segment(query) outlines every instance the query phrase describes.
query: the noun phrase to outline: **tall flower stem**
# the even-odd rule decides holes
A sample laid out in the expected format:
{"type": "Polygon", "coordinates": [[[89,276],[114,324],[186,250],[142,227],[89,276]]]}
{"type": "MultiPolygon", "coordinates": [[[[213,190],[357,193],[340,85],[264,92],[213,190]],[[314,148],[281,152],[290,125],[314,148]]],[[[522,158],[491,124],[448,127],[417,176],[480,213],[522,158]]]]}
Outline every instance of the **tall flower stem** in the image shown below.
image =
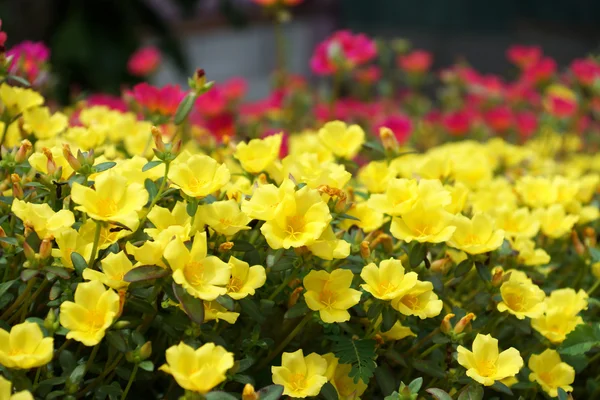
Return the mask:
{"type": "Polygon", "coordinates": [[[93,268],[93,264],[96,258],[96,254],[98,249],[100,236],[102,227],[102,223],[100,221],[96,221],[96,228],[95,232],[93,245],[89,260],[88,261],[88,268],[94,269],[93,268]]]}
{"type": "Polygon", "coordinates": [[[133,365],[135,366],[134,367],[133,370],[129,378],[129,380],[125,389],[122,395],[121,400],[125,400],[130,389],[134,381],[139,367],[137,363],[133,365]]]}
{"type": "Polygon", "coordinates": [[[147,216],[152,209],[157,203],[160,199],[166,187],[167,183],[170,166],[170,162],[165,162],[165,172],[163,178],[156,195],[153,199],[148,208],[146,215],[141,219],[139,224],[138,229],[143,229],[143,226],[147,220],[147,216]]]}
{"type": "Polygon", "coordinates": [[[258,366],[261,368],[265,366],[284,350],[287,345],[300,333],[305,326],[313,317],[313,313],[310,312],[304,316],[304,317],[298,324],[283,340],[277,347],[264,358],[262,363],[258,366]]]}

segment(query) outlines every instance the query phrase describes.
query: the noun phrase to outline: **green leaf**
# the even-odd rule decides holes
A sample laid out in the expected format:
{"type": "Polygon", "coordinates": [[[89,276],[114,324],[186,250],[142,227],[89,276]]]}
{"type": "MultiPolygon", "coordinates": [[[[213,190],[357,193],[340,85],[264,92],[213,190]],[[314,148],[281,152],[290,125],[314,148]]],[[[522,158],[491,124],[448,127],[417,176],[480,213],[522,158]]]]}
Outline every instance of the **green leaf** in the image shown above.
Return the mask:
{"type": "Polygon", "coordinates": [[[557,389],[558,393],[558,399],[561,400],[568,400],[568,395],[566,391],[562,388],[560,387],[557,389]]]}
{"type": "Polygon", "coordinates": [[[19,245],[18,244],[18,242],[16,238],[12,237],[0,237],[0,242],[2,242],[15,246],[19,245]]]}
{"type": "Polygon", "coordinates": [[[87,263],[85,259],[80,254],[76,252],[72,252],[71,255],[71,260],[74,267],[74,268],[79,275],[82,275],[84,269],[87,268],[87,263]]]}
{"type": "Polygon", "coordinates": [[[223,296],[220,296],[216,299],[217,303],[221,305],[227,309],[229,311],[233,311],[235,308],[235,304],[234,300],[230,297],[226,295],[221,295],[223,296]]]}
{"type": "Polygon", "coordinates": [[[256,393],[259,395],[259,400],[276,400],[280,399],[283,394],[284,388],[283,386],[279,385],[270,385],[263,388],[256,393]]]}
{"type": "Polygon", "coordinates": [[[470,384],[468,388],[462,392],[458,398],[458,400],[481,400],[483,399],[484,391],[482,386],[480,385],[474,384],[470,384]]]}
{"type": "Polygon", "coordinates": [[[146,178],[144,182],[145,189],[146,189],[149,194],[149,201],[151,201],[155,198],[158,193],[158,189],[155,183],[151,179],[147,178],[146,178]]]}
{"type": "Polygon", "coordinates": [[[562,354],[575,356],[583,354],[595,347],[600,345],[600,334],[598,331],[599,323],[595,330],[594,326],[584,324],[580,324],[571,332],[567,336],[559,348],[559,352],[562,354]]]}
{"type": "Polygon", "coordinates": [[[11,74],[7,76],[7,80],[11,80],[16,82],[26,87],[30,87],[31,86],[30,82],[26,79],[20,76],[11,74]]]}
{"type": "Polygon", "coordinates": [[[158,160],[153,160],[155,161],[151,161],[145,164],[142,169],[142,172],[145,172],[153,168],[158,166],[158,165],[162,164],[162,161],[158,160]]]}
{"type": "Polygon", "coordinates": [[[341,364],[350,364],[352,368],[349,374],[356,384],[360,379],[367,384],[374,373],[377,366],[375,360],[377,356],[376,351],[376,341],[371,339],[363,339],[353,340],[350,338],[342,336],[335,338],[335,343],[333,347],[333,351],[341,364]]]}
{"type": "Polygon", "coordinates": [[[65,391],[55,391],[50,393],[44,398],[47,400],[52,400],[54,399],[63,397],[66,393],[65,391]]]}
{"type": "Polygon", "coordinates": [[[67,350],[64,350],[60,353],[59,358],[59,363],[63,371],[69,372],[73,370],[74,369],[76,365],[76,361],[75,357],[71,351],[67,350]]]}
{"type": "Polygon", "coordinates": [[[478,273],[482,280],[488,282],[492,280],[491,268],[481,263],[476,263],[476,268],[478,273]]]}
{"type": "Polygon", "coordinates": [[[363,143],[363,147],[365,147],[374,151],[381,154],[385,154],[385,151],[381,143],[377,141],[371,141],[363,143]]]}
{"type": "Polygon", "coordinates": [[[12,280],[4,283],[0,284],[0,297],[2,297],[10,288],[16,281],[17,280],[12,280]]]}
{"type": "Polygon", "coordinates": [[[513,396],[513,393],[509,387],[498,381],[497,381],[490,387],[493,389],[497,391],[508,395],[513,396]]]}
{"type": "Polygon", "coordinates": [[[338,219],[345,220],[343,219],[351,220],[360,221],[360,219],[356,217],[343,213],[339,213],[341,214],[335,214],[335,215],[338,219]]]}
{"type": "Polygon", "coordinates": [[[240,360],[238,364],[238,367],[237,372],[240,373],[245,371],[251,367],[256,361],[254,358],[247,356],[246,357],[240,360]]]}
{"type": "Polygon", "coordinates": [[[392,328],[396,322],[398,317],[398,314],[396,310],[389,306],[386,306],[383,310],[382,317],[381,332],[387,332],[392,329],[392,328]]]}
{"type": "Polygon", "coordinates": [[[106,336],[108,343],[118,351],[124,353],[128,351],[127,343],[123,334],[119,331],[107,331],[106,336]]]}
{"type": "Polygon", "coordinates": [[[382,364],[377,367],[374,373],[377,382],[383,395],[388,395],[392,393],[397,386],[396,381],[394,375],[390,369],[387,364],[382,364]]]}
{"type": "Polygon", "coordinates": [[[173,282],[173,291],[176,297],[181,304],[185,312],[192,321],[200,325],[204,322],[204,306],[202,300],[196,298],[188,294],[186,290],[182,287],[173,282]]]}
{"type": "Polygon", "coordinates": [[[600,262],[600,249],[589,247],[588,250],[592,259],[593,263],[600,262]]]}
{"type": "Polygon", "coordinates": [[[208,393],[203,397],[207,400],[236,400],[238,399],[234,396],[228,393],[220,391],[213,391],[208,393]]]}
{"type": "Polygon", "coordinates": [[[469,259],[465,259],[457,265],[454,274],[457,278],[462,276],[466,274],[471,270],[473,266],[473,262],[469,259]]]}
{"type": "Polygon", "coordinates": [[[30,269],[25,269],[20,273],[20,277],[22,281],[26,282],[38,275],[40,272],[41,271],[30,269]]]}
{"type": "Polygon", "coordinates": [[[187,204],[186,209],[187,214],[191,217],[193,217],[196,213],[198,206],[198,202],[196,201],[192,201],[187,204]]]}
{"type": "Polygon", "coordinates": [[[276,263],[275,263],[271,269],[272,272],[281,272],[294,268],[295,263],[294,265],[295,260],[293,258],[289,257],[283,257],[276,263]]]}
{"type": "Polygon", "coordinates": [[[144,361],[143,361],[138,364],[139,368],[140,368],[146,371],[151,372],[154,370],[154,363],[153,365],[152,361],[146,360],[144,361]]]}
{"type": "Polygon", "coordinates": [[[105,396],[105,397],[109,396],[118,397],[122,394],[122,390],[118,383],[114,382],[109,385],[103,385],[99,387],[95,391],[95,392],[105,396]]]}
{"type": "Polygon", "coordinates": [[[376,320],[380,317],[384,307],[384,303],[377,301],[373,301],[373,302],[369,307],[368,311],[367,312],[367,318],[371,320],[376,320]]]}
{"type": "Polygon", "coordinates": [[[248,315],[252,319],[259,323],[264,323],[265,317],[262,313],[260,309],[252,299],[248,298],[244,298],[239,301],[243,313],[248,315]]]}
{"type": "Polygon", "coordinates": [[[54,274],[61,278],[66,280],[70,278],[70,274],[69,270],[66,269],[61,267],[50,266],[46,266],[43,270],[54,274]]]}
{"type": "Polygon", "coordinates": [[[394,391],[394,392],[384,398],[384,400],[396,400],[400,399],[400,394],[396,391],[394,391]]]}
{"type": "Polygon", "coordinates": [[[164,277],[170,274],[167,269],[158,266],[152,265],[146,265],[138,267],[132,269],[125,274],[123,278],[124,282],[138,282],[157,279],[164,277]]]}
{"type": "Polygon", "coordinates": [[[174,124],[178,125],[182,124],[187,117],[191,111],[194,104],[196,100],[196,94],[193,92],[189,92],[184,98],[179,105],[176,111],[174,118],[174,124]]]}
{"type": "Polygon", "coordinates": [[[443,369],[439,365],[434,362],[427,360],[414,360],[412,363],[414,368],[422,372],[434,377],[439,378],[445,378],[445,373],[443,369]]]}
{"type": "Polygon", "coordinates": [[[85,374],[86,367],[85,364],[81,364],[76,367],[75,367],[71,373],[70,372],[69,379],[70,383],[74,384],[78,384],[83,378],[85,374]]]}
{"type": "Polygon", "coordinates": [[[417,394],[421,388],[423,383],[423,378],[421,377],[419,377],[415,379],[408,385],[408,387],[412,394],[417,394]]]}
{"type": "Polygon", "coordinates": [[[409,256],[409,263],[412,268],[416,268],[425,259],[427,251],[427,245],[423,243],[415,242],[410,251],[409,256]]]}
{"type": "Polygon", "coordinates": [[[237,251],[244,252],[253,251],[255,250],[255,246],[250,243],[250,242],[242,240],[235,240],[234,242],[234,246],[232,247],[232,251],[237,251]]]}
{"type": "Polygon", "coordinates": [[[322,386],[320,393],[321,396],[326,400],[338,400],[338,395],[336,390],[333,385],[329,382],[326,383],[326,384],[322,386]]]}
{"type": "Polygon", "coordinates": [[[452,400],[452,398],[448,393],[441,389],[437,388],[432,388],[430,389],[426,389],[426,392],[430,394],[434,399],[439,400],[452,400]]]}
{"type": "Polygon", "coordinates": [[[284,318],[287,319],[293,319],[307,314],[310,310],[306,304],[305,302],[298,302],[293,306],[284,314],[284,318]]]}
{"type": "Polygon", "coordinates": [[[94,166],[95,173],[96,172],[102,172],[107,170],[115,166],[116,164],[116,162],[111,162],[103,162],[99,164],[94,166]]]}

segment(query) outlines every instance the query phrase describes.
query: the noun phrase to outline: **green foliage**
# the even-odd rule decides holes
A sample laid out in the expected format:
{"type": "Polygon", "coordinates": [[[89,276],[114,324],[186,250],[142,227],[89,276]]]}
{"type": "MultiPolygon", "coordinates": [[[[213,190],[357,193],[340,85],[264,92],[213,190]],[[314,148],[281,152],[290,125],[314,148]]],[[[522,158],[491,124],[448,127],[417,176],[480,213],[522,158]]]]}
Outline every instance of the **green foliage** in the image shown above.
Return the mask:
{"type": "Polygon", "coordinates": [[[344,336],[334,337],[335,342],[333,349],[334,354],[338,357],[341,364],[350,364],[352,368],[349,376],[354,379],[354,383],[360,380],[367,383],[373,375],[377,366],[375,361],[377,357],[376,350],[376,341],[371,339],[359,339],[355,340],[344,336]]]}

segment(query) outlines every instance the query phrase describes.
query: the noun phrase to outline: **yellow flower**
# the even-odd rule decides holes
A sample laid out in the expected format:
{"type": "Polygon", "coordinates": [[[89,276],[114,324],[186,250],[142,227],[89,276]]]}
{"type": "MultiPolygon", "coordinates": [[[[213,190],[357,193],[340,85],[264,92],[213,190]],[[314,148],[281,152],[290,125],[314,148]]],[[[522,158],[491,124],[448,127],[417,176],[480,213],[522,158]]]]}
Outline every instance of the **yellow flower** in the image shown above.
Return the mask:
{"type": "Polygon", "coordinates": [[[545,250],[540,248],[536,249],[535,247],[535,243],[533,240],[526,238],[518,238],[515,240],[511,241],[511,247],[519,253],[517,257],[519,262],[527,266],[534,266],[548,264],[550,261],[550,257],[545,250]]]}
{"type": "Polygon", "coordinates": [[[126,178],[109,171],[98,176],[94,184],[94,189],[75,183],[72,188],[71,197],[73,201],[80,205],[75,208],[85,213],[90,217],[98,221],[109,221],[118,222],[128,227],[133,230],[138,226],[139,220],[137,212],[141,210],[148,200],[148,192],[141,184],[129,183],[126,178]]]}
{"type": "Polygon", "coordinates": [[[566,214],[564,207],[559,204],[555,204],[545,209],[538,209],[533,213],[537,217],[541,224],[541,229],[544,234],[549,237],[556,238],[562,237],[570,232],[574,225],[578,221],[579,216],[566,214]]]}
{"type": "Polygon", "coordinates": [[[343,121],[333,121],[327,123],[319,130],[318,135],[323,144],[336,156],[348,159],[354,158],[360,150],[365,140],[365,134],[362,128],[357,125],[353,125],[347,126],[343,121]]]}
{"type": "Polygon", "coordinates": [[[394,309],[405,315],[409,316],[413,315],[417,316],[421,319],[431,318],[439,315],[443,307],[443,303],[433,291],[433,283],[426,281],[417,281],[415,285],[402,295],[392,300],[391,304],[394,309]]]}
{"type": "Polygon", "coordinates": [[[204,309],[204,322],[213,320],[217,321],[223,320],[231,324],[235,324],[240,314],[235,312],[228,311],[226,308],[221,305],[216,301],[203,301],[204,309]]]}
{"type": "Polygon", "coordinates": [[[423,179],[419,181],[401,178],[399,179],[391,179],[384,194],[374,194],[369,198],[368,203],[371,207],[383,213],[393,216],[399,216],[409,212],[419,200],[430,208],[441,207],[449,205],[452,200],[450,192],[445,189],[440,181],[423,179]]]}
{"type": "Polygon", "coordinates": [[[12,386],[11,382],[7,380],[2,376],[0,374],[0,399],[5,400],[34,400],[34,398],[29,391],[25,390],[12,394],[12,386]]]}
{"type": "MultiPolygon", "coordinates": [[[[131,231],[110,223],[103,224],[101,228],[98,248],[103,249],[107,248],[112,244],[123,238],[132,234],[137,228],[139,224],[139,220],[136,220],[134,225],[131,227],[131,231]]],[[[84,242],[93,243],[97,226],[96,221],[89,219],[79,228],[79,234],[84,242]]]]}
{"type": "Polygon", "coordinates": [[[332,227],[328,226],[320,237],[312,245],[308,245],[308,249],[312,252],[312,254],[324,260],[343,259],[347,258],[350,253],[350,243],[338,238],[333,231],[332,227]]]}
{"type": "Polygon", "coordinates": [[[575,201],[577,194],[579,191],[579,182],[566,178],[562,176],[557,176],[552,179],[552,184],[556,189],[557,195],[556,202],[566,206],[569,202],[575,201]]]}
{"type": "Polygon", "coordinates": [[[241,210],[251,218],[265,221],[272,220],[276,215],[281,213],[283,209],[287,208],[289,203],[294,201],[295,185],[291,180],[287,179],[281,183],[279,188],[272,184],[260,186],[256,189],[249,200],[244,200],[241,206],[241,210]]]}
{"type": "Polygon", "coordinates": [[[227,294],[233,299],[238,300],[255,294],[255,290],[263,286],[266,281],[266,274],[264,266],[256,265],[250,267],[248,263],[231,256],[229,260],[229,264],[231,267],[231,276],[227,285],[227,294]]]}
{"type": "Polygon", "coordinates": [[[574,387],[570,386],[574,381],[575,377],[575,372],[574,368],[562,361],[558,352],[551,349],[547,349],[539,355],[533,354],[530,358],[528,364],[529,369],[532,371],[529,376],[530,381],[536,381],[549,396],[554,398],[558,396],[558,388],[561,388],[567,392],[572,392],[574,387]]]}
{"type": "Polygon", "coordinates": [[[316,188],[322,185],[340,189],[344,187],[353,175],[345,169],[344,165],[335,163],[330,161],[320,162],[316,154],[306,153],[297,155],[289,155],[282,160],[282,174],[286,177],[292,176],[298,183],[305,183],[311,188],[316,188]]]}
{"type": "Polygon", "coordinates": [[[579,180],[579,189],[576,196],[577,200],[584,204],[589,203],[592,199],[597,190],[600,183],[600,174],[595,173],[582,176],[579,180]]]}
{"type": "Polygon", "coordinates": [[[23,128],[27,133],[34,134],[37,139],[48,139],[58,135],[68,127],[68,118],[63,114],[59,112],[52,115],[47,107],[38,107],[36,108],[31,108],[23,112],[23,128]]]}
{"type": "Polygon", "coordinates": [[[235,152],[233,155],[240,163],[243,169],[251,173],[255,174],[263,171],[278,158],[282,141],[282,134],[271,135],[263,139],[253,139],[249,141],[249,143],[242,142],[237,145],[235,152]]]}
{"type": "Polygon", "coordinates": [[[317,133],[312,131],[307,131],[300,134],[290,135],[288,144],[290,155],[309,154],[316,154],[319,161],[321,162],[334,160],[333,154],[321,141],[317,133]]]}
{"type": "Polygon", "coordinates": [[[465,207],[466,203],[470,190],[463,183],[458,182],[453,186],[445,186],[445,189],[449,191],[451,196],[451,202],[444,207],[447,211],[453,214],[457,214],[461,212],[465,207]]]}
{"type": "Polygon", "coordinates": [[[470,193],[468,201],[473,213],[483,212],[484,213],[491,213],[498,208],[498,205],[502,205],[503,208],[512,209],[516,209],[518,199],[511,184],[503,177],[498,177],[493,180],[480,187],[476,190],[470,193]]]}
{"type": "Polygon", "coordinates": [[[558,197],[557,187],[553,185],[551,180],[543,177],[534,177],[527,174],[516,182],[515,189],[520,196],[523,202],[527,205],[534,208],[550,206],[556,202],[558,197]]]}
{"type": "Polygon", "coordinates": [[[188,196],[200,198],[205,197],[215,192],[223,187],[230,180],[230,172],[226,165],[217,163],[213,158],[203,155],[193,155],[186,160],[180,162],[176,159],[170,169],[168,178],[188,196]]]}
{"type": "Polygon", "coordinates": [[[523,366],[523,361],[518,350],[512,347],[500,353],[499,354],[498,340],[489,335],[485,335],[477,334],[471,351],[462,346],[458,347],[458,363],[467,369],[466,375],[485,386],[491,386],[497,381],[516,375],[523,366]]]}
{"type": "Polygon", "coordinates": [[[177,235],[186,241],[189,238],[191,217],[187,214],[185,202],[177,202],[172,210],[155,205],[150,211],[147,216],[148,220],[154,225],[154,228],[148,228],[143,231],[156,240],[159,235],[164,231],[171,229],[171,232],[180,231],[180,235],[177,235]]]}
{"type": "Polygon", "coordinates": [[[53,356],[53,338],[49,337],[45,339],[41,329],[38,324],[26,321],[20,324],[14,325],[9,332],[0,328],[0,364],[7,368],[18,369],[29,369],[45,365],[51,361],[53,356]]]}
{"type": "Polygon", "coordinates": [[[344,322],[350,320],[350,314],[347,310],[360,302],[361,292],[351,288],[351,286],[354,275],[350,270],[342,269],[336,269],[331,274],[325,271],[317,271],[313,270],[304,278],[303,283],[306,290],[304,296],[308,307],[312,310],[319,311],[321,319],[327,323],[344,322]]]}
{"type": "Polygon", "coordinates": [[[532,238],[538,233],[540,226],[539,220],[530,212],[528,208],[523,207],[516,210],[514,210],[507,208],[503,208],[495,211],[493,214],[495,220],[495,224],[497,228],[504,230],[506,236],[512,238],[532,238]]]}
{"type": "Polygon", "coordinates": [[[190,346],[182,342],[178,345],[166,349],[166,364],[162,365],[159,369],[173,376],[177,383],[184,389],[204,394],[208,392],[225,380],[227,371],[234,366],[234,355],[224,348],[213,343],[207,343],[195,350],[190,346]]]}
{"type": "MultiPolygon", "coordinates": [[[[68,179],[74,171],[67,161],[63,154],[62,148],[55,146],[49,150],[55,163],[58,167],[62,167],[61,177],[62,181],[68,179]]],[[[31,166],[39,172],[45,174],[49,173],[48,172],[47,166],[48,158],[44,153],[40,152],[35,152],[29,157],[28,161],[31,166]]]]}
{"type": "Polygon", "coordinates": [[[12,117],[16,116],[31,108],[42,105],[44,101],[43,97],[38,93],[33,90],[24,88],[10,86],[4,82],[0,87],[0,99],[7,110],[12,117]]]}
{"type": "Polygon", "coordinates": [[[120,302],[119,295],[111,289],[106,289],[104,285],[99,281],[90,281],[92,282],[79,283],[74,295],[74,302],[68,301],[63,302],[60,307],[60,324],[69,331],[66,336],[67,339],[73,339],[82,343],[86,346],[94,346],[100,342],[104,336],[106,331],[112,324],[117,317],[120,309],[120,302]]]}
{"type": "Polygon", "coordinates": [[[538,318],[543,314],[546,307],[545,300],[546,296],[543,290],[533,283],[522,280],[515,271],[506,271],[511,273],[509,280],[503,283],[500,288],[500,292],[503,300],[497,305],[497,309],[501,312],[507,311],[511,314],[515,315],[518,319],[524,319],[525,317],[534,318],[538,318]]]}
{"type": "Polygon", "coordinates": [[[60,258],[64,267],[69,269],[73,269],[73,266],[71,258],[71,254],[75,252],[79,253],[83,258],[87,260],[91,254],[93,243],[85,240],[79,232],[72,228],[65,228],[56,235],[55,239],[59,249],[52,249],[52,256],[56,258],[60,258]]]}
{"type": "Polygon", "coordinates": [[[41,239],[55,236],[63,230],[73,225],[75,221],[73,213],[68,210],[61,210],[55,213],[48,204],[35,204],[26,202],[15,198],[13,201],[11,211],[19,218],[23,221],[24,225],[32,227],[39,237],[41,239]]]}
{"type": "Polygon", "coordinates": [[[127,288],[130,283],[123,280],[124,275],[134,267],[123,251],[117,253],[111,253],[101,261],[102,268],[102,272],[88,268],[84,269],[82,276],[86,280],[90,280],[99,281],[111,288],[117,290],[127,288]]]}
{"type": "Polygon", "coordinates": [[[206,232],[198,233],[194,236],[191,250],[188,250],[184,243],[180,239],[176,238],[168,244],[164,252],[164,257],[168,262],[173,271],[173,278],[175,282],[183,286],[190,295],[201,299],[210,301],[215,300],[218,296],[226,294],[227,290],[225,286],[229,283],[230,278],[231,266],[215,256],[207,256],[207,249],[206,232]]]}
{"type": "Polygon", "coordinates": [[[75,127],[71,127],[67,129],[63,136],[65,138],[71,143],[75,144],[79,148],[85,151],[94,149],[104,144],[107,134],[107,128],[96,126],[88,128],[80,126],[75,127]]]}
{"type": "Polygon", "coordinates": [[[296,192],[291,200],[285,202],[286,207],[278,208],[278,213],[274,215],[273,219],[269,220],[261,227],[261,231],[270,247],[274,249],[307,246],[316,242],[322,235],[332,218],[329,211],[327,204],[323,201],[319,192],[306,186],[296,192]]]}
{"type": "Polygon", "coordinates": [[[352,367],[350,364],[339,364],[339,361],[333,354],[329,353],[326,358],[328,362],[327,377],[330,383],[332,384],[338,395],[338,400],[360,400],[360,396],[366,391],[368,385],[360,378],[356,383],[353,378],[348,377],[352,367]]]}
{"type": "Polygon", "coordinates": [[[326,373],[328,365],[325,358],[315,353],[312,353],[305,357],[301,348],[293,353],[282,353],[282,365],[271,367],[273,383],[284,386],[283,394],[295,398],[304,398],[318,395],[322,387],[327,381],[326,373]]]}
{"type": "Polygon", "coordinates": [[[552,291],[546,300],[548,309],[549,311],[554,310],[561,310],[564,314],[575,315],[583,310],[587,310],[588,306],[588,295],[585,291],[581,289],[577,292],[573,289],[569,288],[564,288],[552,291]]]}
{"type": "Polygon", "coordinates": [[[494,229],[493,219],[488,215],[481,213],[477,213],[470,219],[462,215],[457,215],[453,221],[456,228],[452,237],[448,241],[448,245],[461,250],[469,254],[479,254],[489,252],[498,248],[502,245],[504,238],[504,231],[499,229],[494,229]]]}
{"type": "Polygon", "coordinates": [[[416,336],[416,334],[412,332],[412,330],[408,327],[403,326],[400,321],[396,321],[390,330],[385,332],[380,332],[382,337],[388,340],[400,340],[410,336],[416,336]]]}
{"type": "Polygon", "coordinates": [[[456,228],[453,224],[453,215],[449,213],[440,207],[432,207],[419,200],[410,211],[402,214],[402,218],[393,218],[390,230],[393,236],[408,243],[413,241],[435,243],[445,242],[451,238],[456,228]]]}
{"type": "Polygon", "coordinates": [[[382,300],[391,300],[403,295],[415,286],[418,280],[418,275],[414,272],[410,272],[405,274],[405,270],[400,260],[392,259],[381,261],[378,268],[373,262],[362,268],[360,276],[366,282],[360,286],[376,298],[382,300]]]}
{"type": "Polygon", "coordinates": [[[143,172],[142,169],[148,162],[147,158],[136,155],[131,158],[123,160],[114,160],[118,164],[111,169],[124,177],[131,183],[138,183],[143,185],[146,179],[150,179],[154,181],[164,176],[165,165],[161,164],[153,168],[143,172]]]}
{"type": "Polygon", "coordinates": [[[555,344],[559,344],[563,342],[568,334],[574,330],[576,326],[583,323],[583,319],[579,316],[562,312],[560,309],[552,309],[548,306],[546,313],[540,317],[532,320],[531,322],[531,326],[550,341],[555,344]]]}
{"type": "Polygon", "coordinates": [[[386,161],[372,161],[358,171],[358,181],[367,188],[370,193],[383,193],[387,189],[389,180],[394,178],[396,174],[395,170],[391,169],[386,161]]]}
{"type": "Polygon", "coordinates": [[[386,220],[383,213],[377,211],[366,202],[362,202],[351,205],[353,206],[345,213],[351,216],[358,218],[358,220],[344,219],[340,225],[341,228],[348,231],[352,226],[356,226],[362,229],[366,233],[371,232],[381,227],[386,220]]]}
{"type": "Polygon", "coordinates": [[[247,230],[251,228],[247,224],[252,220],[245,213],[241,211],[238,203],[234,200],[226,200],[200,206],[197,211],[196,219],[207,225],[218,233],[230,237],[242,230],[247,230]]]}

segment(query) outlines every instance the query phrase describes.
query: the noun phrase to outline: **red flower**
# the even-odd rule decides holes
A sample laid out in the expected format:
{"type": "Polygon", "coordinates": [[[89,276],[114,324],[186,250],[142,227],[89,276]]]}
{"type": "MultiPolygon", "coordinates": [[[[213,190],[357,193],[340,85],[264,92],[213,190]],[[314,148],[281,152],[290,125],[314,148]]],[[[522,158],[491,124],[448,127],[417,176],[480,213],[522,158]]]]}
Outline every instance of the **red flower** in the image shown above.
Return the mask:
{"type": "Polygon", "coordinates": [[[208,117],[212,117],[223,113],[226,109],[228,104],[228,100],[224,92],[221,88],[217,86],[213,86],[209,91],[203,94],[197,98],[195,105],[196,110],[202,115],[208,117]]]}
{"type": "Polygon", "coordinates": [[[349,31],[343,30],[334,33],[331,37],[320,43],[315,50],[310,62],[311,68],[314,73],[318,75],[330,75],[345,69],[351,69],[364,64],[372,60],[377,54],[376,43],[363,34],[354,34],[349,31]]]}
{"type": "Polygon", "coordinates": [[[570,67],[571,71],[580,84],[587,86],[591,86],[595,81],[596,79],[600,78],[600,66],[595,60],[589,59],[577,59],[572,62],[570,67]]]}
{"type": "Polygon", "coordinates": [[[519,135],[522,139],[526,139],[532,136],[536,131],[538,127],[538,122],[537,117],[535,113],[530,111],[524,111],[516,114],[515,117],[515,124],[519,135]]]}
{"type": "Polygon", "coordinates": [[[523,78],[528,81],[534,84],[538,84],[547,81],[555,74],[557,67],[556,63],[551,57],[545,57],[540,59],[536,62],[530,65],[524,70],[524,74],[523,78]]]}
{"type": "Polygon", "coordinates": [[[430,52],[423,50],[415,50],[405,55],[398,56],[397,62],[399,67],[405,71],[409,73],[418,74],[422,74],[428,71],[432,65],[433,59],[432,55],[430,52]]]}
{"type": "Polygon", "coordinates": [[[561,85],[553,85],[548,88],[544,101],[544,105],[547,111],[552,115],[559,118],[568,118],[572,116],[576,113],[578,106],[577,98],[574,92],[565,86],[561,85]]]}
{"type": "Polygon", "coordinates": [[[413,129],[413,125],[411,119],[404,115],[400,114],[396,114],[388,117],[379,123],[374,126],[374,132],[378,133],[382,127],[386,127],[390,129],[394,134],[397,140],[401,144],[405,143],[409,139],[413,129]]]}
{"type": "Polygon", "coordinates": [[[464,136],[470,131],[473,120],[473,113],[467,110],[461,110],[448,113],[442,117],[442,124],[448,133],[453,136],[464,136]]]}
{"type": "Polygon", "coordinates": [[[130,74],[139,77],[145,77],[153,73],[157,68],[161,62],[161,53],[155,46],[149,46],[138,49],[135,53],[133,53],[128,61],[127,67],[130,74]]]}
{"type": "Polygon", "coordinates": [[[119,97],[101,93],[97,93],[91,95],[87,97],[86,102],[88,107],[97,106],[105,106],[111,109],[123,112],[127,112],[127,106],[125,102],[119,97]]]}
{"type": "Polygon", "coordinates": [[[9,73],[16,75],[23,76],[32,83],[36,82],[40,76],[41,71],[45,68],[50,56],[50,51],[48,47],[41,42],[24,41],[11,48],[7,53],[7,57],[13,56],[9,68],[9,73]]]}
{"type": "Polygon", "coordinates": [[[494,131],[498,133],[503,133],[512,127],[513,123],[513,115],[511,109],[507,106],[498,106],[487,111],[484,116],[485,121],[488,126],[494,131]]]}
{"type": "Polygon", "coordinates": [[[246,95],[248,88],[248,83],[244,78],[240,77],[234,77],[223,83],[222,88],[223,96],[229,101],[237,101],[241,99],[246,95]]]}
{"type": "Polygon", "coordinates": [[[381,70],[378,66],[372,65],[370,66],[356,70],[354,74],[357,81],[364,84],[372,84],[376,82],[381,78],[382,74],[381,70]]]}
{"type": "Polygon", "coordinates": [[[142,109],[147,114],[157,114],[163,116],[169,117],[174,115],[179,105],[185,94],[178,85],[167,85],[161,88],[158,88],[147,83],[143,82],[134,86],[131,91],[127,92],[126,96],[131,97],[142,109]]]}
{"type": "Polygon", "coordinates": [[[540,47],[536,46],[512,45],[514,46],[509,47],[506,53],[507,59],[522,69],[525,69],[533,65],[539,61],[542,56],[542,51],[540,47]]]}

